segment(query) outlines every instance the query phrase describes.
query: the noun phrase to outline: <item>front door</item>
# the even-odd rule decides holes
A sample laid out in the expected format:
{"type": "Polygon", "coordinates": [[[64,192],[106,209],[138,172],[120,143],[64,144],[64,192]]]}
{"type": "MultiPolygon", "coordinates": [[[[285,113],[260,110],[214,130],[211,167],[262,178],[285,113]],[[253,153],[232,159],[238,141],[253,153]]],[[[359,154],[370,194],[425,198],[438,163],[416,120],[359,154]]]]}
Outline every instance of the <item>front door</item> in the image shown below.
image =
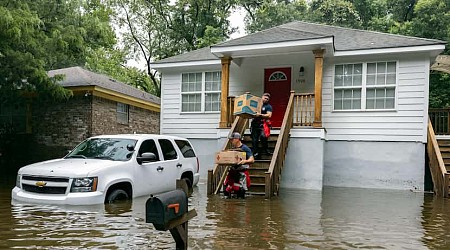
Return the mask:
{"type": "Polygon", "coordinates": [[[289,100],[291,88],[291,68],[290,67],[286,68],[275,68],[265,69],[264,78],[264,92],[270,93],[271,97],[269,102],[272,106],[273,110],[271,121],[273,127],[281,127],[284,116],[285,111],[289,100]]]}

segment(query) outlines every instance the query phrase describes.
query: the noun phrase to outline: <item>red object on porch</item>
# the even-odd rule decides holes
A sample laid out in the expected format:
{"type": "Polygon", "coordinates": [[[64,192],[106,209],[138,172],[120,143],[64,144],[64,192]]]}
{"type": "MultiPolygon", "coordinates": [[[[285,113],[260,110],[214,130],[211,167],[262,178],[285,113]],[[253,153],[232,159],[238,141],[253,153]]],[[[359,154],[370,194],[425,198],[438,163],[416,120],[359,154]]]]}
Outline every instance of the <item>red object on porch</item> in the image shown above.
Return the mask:
{"type": "Polygon", "coordinates": [[[271,121],[273,127],[281,127],[285,111],[289,100],[291,88],[291,68],[289,67],[287,68],[273,68],[265,69],[264,80],[264,92],[270,93],[271,97],[269,102],[272,106],[273,110],[271,121]]]}

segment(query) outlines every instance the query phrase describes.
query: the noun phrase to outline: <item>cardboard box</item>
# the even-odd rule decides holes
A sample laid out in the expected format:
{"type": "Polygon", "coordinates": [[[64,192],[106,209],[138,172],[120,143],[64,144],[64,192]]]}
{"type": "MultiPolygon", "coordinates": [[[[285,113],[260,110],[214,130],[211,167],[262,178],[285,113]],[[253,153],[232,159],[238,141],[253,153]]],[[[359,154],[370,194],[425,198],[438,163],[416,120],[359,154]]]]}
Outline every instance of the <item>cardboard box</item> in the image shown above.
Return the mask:
{"type": "Polygon", "coordinates": [[[221,151],[216,153],[215,162],[217,164],[227,164],[231,165],[239,163],[242,160],[246,159],[246,153],[242,151],[233,151],[229,150],[231,151],[221,151]]]}
{"type": "Polygon", "coordinates": [[[246,118],[253,118],[254,116],[257,112],[261,112],[262,104],[262,100],[260,97],[254,96],[250,94],[246,94],[235,97],[234,106],[234,115],[239,116],[246,118]]]}

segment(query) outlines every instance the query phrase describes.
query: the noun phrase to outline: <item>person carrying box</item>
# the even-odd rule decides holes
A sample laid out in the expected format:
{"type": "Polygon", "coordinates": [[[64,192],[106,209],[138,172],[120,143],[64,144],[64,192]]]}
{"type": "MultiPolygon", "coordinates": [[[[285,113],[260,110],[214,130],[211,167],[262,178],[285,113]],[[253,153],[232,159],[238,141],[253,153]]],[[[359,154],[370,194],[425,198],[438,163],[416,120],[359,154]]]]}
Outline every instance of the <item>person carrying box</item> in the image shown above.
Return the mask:
{"type": "Polygon", "coordinates": [[[268,150],[268,136],[264,132],[264,123],[270,123],[270,119],[272,116],[272,107],[269,103],[270,97],[270,93],[263,93],[262,100],[263,104],[261,110],[261,112],[257,112],[251,123],[251,131],[252,145],[255,159],[260,159],[262,153],[269,155],[273,153],[268,150]],[[259,141],[261,141],[262,147],[260,150],[259,146],[259,141]]]}
{"type": "Polygon", "coordinates": [[[245,198],[245,194],[248,189],[250,185],[250,178],[248,170],[249,168],[249,164],[252,164],[254,162],[254,158],[251,149],[247,146],[241,142],[241,135],[237,132],[233,132],[229,138],[231,142],[233,149],[231,150],[242,150],[245,154],[245,159],[241,159],[236,165],[231,166],[225,180],[223,184],[223,192],[225,197],[230,198],[232,193],[236,193],[238,197],[245,198]]]}

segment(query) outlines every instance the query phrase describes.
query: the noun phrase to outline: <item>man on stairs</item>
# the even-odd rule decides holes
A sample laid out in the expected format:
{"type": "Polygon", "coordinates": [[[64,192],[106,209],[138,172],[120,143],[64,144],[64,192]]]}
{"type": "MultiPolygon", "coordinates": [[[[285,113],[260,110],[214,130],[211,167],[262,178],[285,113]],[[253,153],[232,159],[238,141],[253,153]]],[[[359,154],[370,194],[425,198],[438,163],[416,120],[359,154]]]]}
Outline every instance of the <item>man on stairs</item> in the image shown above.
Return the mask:
{"type": "Polygon", "coordinates": [[[268,139],[264,132],[264,123],[270,123],[270,119],[272,116],[272,107],[269,103],[270,97],[270,93],[264,93],[262,97],[263,105],[260,113],[258,112],[251,122],[251,131],[252,145],[255,159],[260,159],[263,153],[267,155],[273,154],[268,149],[268,139]],[[259,141],[261,141],[262,147],[260,150],[259,146],[259,141]]]}

